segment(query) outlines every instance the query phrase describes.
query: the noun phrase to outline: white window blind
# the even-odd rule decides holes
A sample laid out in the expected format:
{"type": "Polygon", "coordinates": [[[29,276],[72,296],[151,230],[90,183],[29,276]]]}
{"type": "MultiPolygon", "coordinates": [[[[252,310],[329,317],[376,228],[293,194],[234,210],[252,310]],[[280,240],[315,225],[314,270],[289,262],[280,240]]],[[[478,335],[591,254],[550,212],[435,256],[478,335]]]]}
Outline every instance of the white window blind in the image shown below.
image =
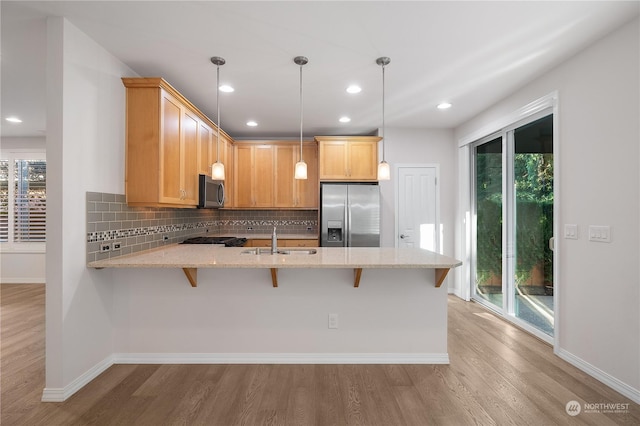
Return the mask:
{"type": "Polygon", "coordinates": [[[14,189],[14,219],[13,223],[14,229],[13,238],[14,242],[46,242],[46,160],[26,160],[16,159],[14,165],[15,184],[14,189]]]}
{"type": "Polygon", "coordinates": [[[9,160],[0,160],[0,242],[8,242],[9,226],[9,160]]]}
{"type": "Polygon", "coordinates": [[[0,161],[0,241],[3,251],[19,251],[44,250],[44,243],[46,243],[46,161],[43,154],[37,153],[13,152],[9,151],[2,154],[0,161]]]}

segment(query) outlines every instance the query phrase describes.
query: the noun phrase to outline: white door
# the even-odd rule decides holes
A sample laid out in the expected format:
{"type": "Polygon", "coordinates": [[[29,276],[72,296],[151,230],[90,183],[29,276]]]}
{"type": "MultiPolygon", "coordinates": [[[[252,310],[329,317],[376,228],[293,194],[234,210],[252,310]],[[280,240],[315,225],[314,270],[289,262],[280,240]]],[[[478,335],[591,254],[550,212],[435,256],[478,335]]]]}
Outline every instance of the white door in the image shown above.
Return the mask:
{"type": "Polygon", "coordinates": [[[437,252],[441,252],[440,243],[440,229],[438,213],[438,165],[429,165],[405,166],[399,165],[397,169],[398,195],[397,220],[396,247],[415,247],[437,252]]]}

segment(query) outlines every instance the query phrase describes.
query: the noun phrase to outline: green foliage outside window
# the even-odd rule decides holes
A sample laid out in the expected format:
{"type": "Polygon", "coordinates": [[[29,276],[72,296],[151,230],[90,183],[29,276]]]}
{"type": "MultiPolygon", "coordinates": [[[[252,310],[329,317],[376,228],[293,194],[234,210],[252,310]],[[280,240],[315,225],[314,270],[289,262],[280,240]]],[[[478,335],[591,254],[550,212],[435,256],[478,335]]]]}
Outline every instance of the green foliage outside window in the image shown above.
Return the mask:
{"type": "MultiPolygon", "coordinates": [[[[544,281],[548,283],[552,282],[552,253],[547,243],[553,234],[553,154],[537,154],[521,153],[515,154],[514,163],[516,207],[516,283],[523,283],[529,279],[532,271],[535,267],[541,267],[544,274],[544,281]]],[[[484,284],[492,277],[500,277],[502,273],[502,153],[478,153],[476,157],[477,251],[477,280],[480,285],[484,284]]]]}

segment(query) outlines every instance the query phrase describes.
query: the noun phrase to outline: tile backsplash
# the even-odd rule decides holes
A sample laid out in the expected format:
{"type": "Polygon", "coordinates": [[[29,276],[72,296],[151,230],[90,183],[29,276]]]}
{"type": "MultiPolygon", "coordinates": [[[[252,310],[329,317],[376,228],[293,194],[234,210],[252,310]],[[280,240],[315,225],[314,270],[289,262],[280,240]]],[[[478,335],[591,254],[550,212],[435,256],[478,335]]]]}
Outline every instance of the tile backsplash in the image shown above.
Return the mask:
{"type": "Polygon", "coordinates": [[[158,247],[165,244],[178,243],[189,237],[206,233],[251,237],[251,235],[270,234],[272,227],[276,226],[280,234],[308,234],[313,239],[318,233],[317,211],[283,210],[231,210],[199,209],[146,208],[127,206],[125,195],[94,192],[86,192],[87,241],[87,262],[129,254],[158,247]],[[100,250],[106,245],[110,246],[108,251],[100,250]]]}

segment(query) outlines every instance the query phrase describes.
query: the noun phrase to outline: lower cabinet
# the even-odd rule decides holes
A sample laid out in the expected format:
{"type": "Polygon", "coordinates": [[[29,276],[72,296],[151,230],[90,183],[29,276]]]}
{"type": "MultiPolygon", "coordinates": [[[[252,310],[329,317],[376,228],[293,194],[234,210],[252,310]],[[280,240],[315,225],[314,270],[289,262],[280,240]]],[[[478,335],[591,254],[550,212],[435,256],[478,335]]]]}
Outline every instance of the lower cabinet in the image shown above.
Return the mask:
{"type": "MultiPolygon", "coordinates": [[[[318,247],[318,239],[278,239],[278,247],[318,247]]],[[[271,239],[248,239],[245,247],[271,247],[271,239]]]]}

